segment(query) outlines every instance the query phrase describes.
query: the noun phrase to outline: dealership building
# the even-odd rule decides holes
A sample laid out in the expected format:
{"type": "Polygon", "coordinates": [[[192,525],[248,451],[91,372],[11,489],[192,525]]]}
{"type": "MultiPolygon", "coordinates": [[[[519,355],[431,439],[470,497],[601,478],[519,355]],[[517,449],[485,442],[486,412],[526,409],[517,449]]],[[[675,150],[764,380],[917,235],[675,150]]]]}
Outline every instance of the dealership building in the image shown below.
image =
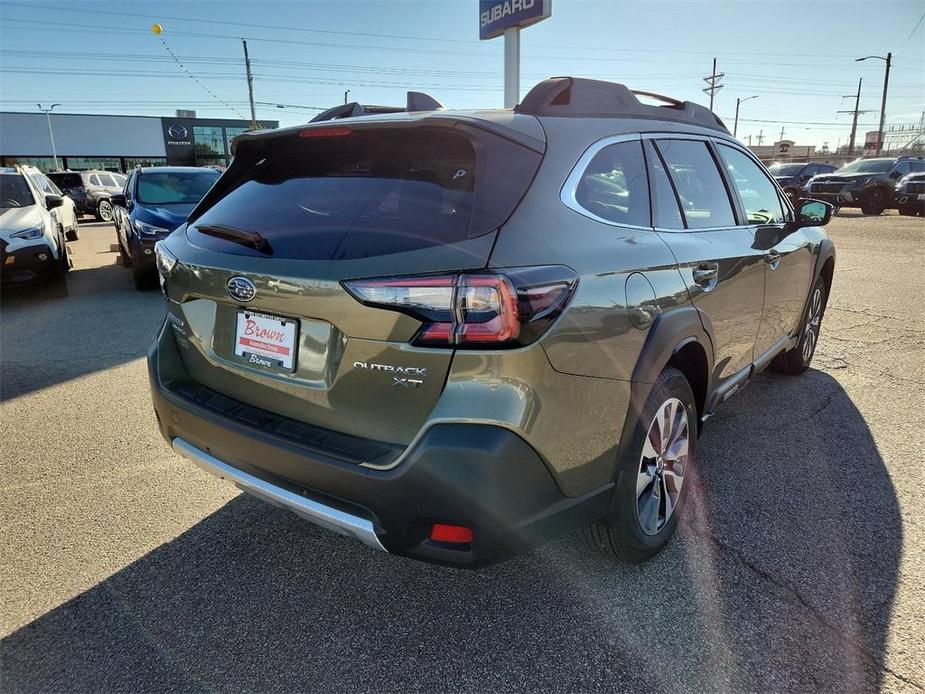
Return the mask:
{"type": "MultiPolygon", "coordinates": [[[[54,153],[57,152],[58,168],[74,170],[98,169],[126,172],[138,166],[227,164],[230,160],[230,142],[235,136],[251,129],[251,122],[247,120],[197,118],[193,111],[178,111],[176,117],[160,117],[50,113],[51,133],[45,113],[38,112],[0,112],[0,165],[29,164],[45,171],[55,170],[54,153]]],[[[278,128],[278,121],[261,121],[262,128],[278,128]]]]}

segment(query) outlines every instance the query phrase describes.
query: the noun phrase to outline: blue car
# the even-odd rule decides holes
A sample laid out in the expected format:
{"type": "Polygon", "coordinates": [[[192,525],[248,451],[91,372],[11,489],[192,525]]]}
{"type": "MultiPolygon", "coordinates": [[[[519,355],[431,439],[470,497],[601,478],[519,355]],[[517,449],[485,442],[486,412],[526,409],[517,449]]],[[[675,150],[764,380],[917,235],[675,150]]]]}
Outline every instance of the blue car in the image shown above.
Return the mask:
{"type": "Polygon", "coordinates": [[[212,168],[186,167],[139,167],[132,172],[125,185],[123,193],[112,196],[114,225],[122,264],[132,268],[136,287],[144,289],[155,285],[157,275],[155,263],[154,245],[186,221],[188,215],[209,190],[221,174],[212,168]]]}

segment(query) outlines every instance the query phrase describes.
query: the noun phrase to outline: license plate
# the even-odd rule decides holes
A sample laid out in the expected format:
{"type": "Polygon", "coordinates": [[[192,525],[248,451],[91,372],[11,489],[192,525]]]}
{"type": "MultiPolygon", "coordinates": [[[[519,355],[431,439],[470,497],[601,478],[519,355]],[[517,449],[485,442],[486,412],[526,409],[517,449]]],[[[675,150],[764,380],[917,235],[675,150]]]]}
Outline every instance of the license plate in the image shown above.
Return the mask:
{"type": "Polygon", "coordinates": [[[234,354],[244,359],[249,365],[261,368],[294,371],[297,328],[297,321],[261,313],[246,311],[238,311],[236,321],[234,354]]]}
{"type": "Polygon", "coordinates": [[[921,201],[925,201],[925,193],[919,193],[917,197],[917,199],[921,201]]]}

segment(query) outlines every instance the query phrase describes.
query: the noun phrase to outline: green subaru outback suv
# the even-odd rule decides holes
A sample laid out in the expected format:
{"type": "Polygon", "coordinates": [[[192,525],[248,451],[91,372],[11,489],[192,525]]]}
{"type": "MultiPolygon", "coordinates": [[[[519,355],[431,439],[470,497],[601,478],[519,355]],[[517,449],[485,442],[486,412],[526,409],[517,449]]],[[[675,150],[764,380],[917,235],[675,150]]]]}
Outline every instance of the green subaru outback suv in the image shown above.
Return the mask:
{"type": "Polygon", "coordinates": [[[557,77],[538,84],[514,110],[381,112],[238,137],[234,162],[177,231],[157,246],[157,260],[169,313],[149,356],[150,381],[160,430],[175,450],[200,466],[257,496],[380,550],[458,566],[479,566],[503,559],[577,527],[602,552],[637,562],[660,551],[675,530],[697,463],[697,436],[704,420],[766,366],[791,375],[807,370],[814,352],[833,274],[834,248],[821,229],[832,214],[829,204],[805,200],[795,209],[761,164],[703,107],[596,81],[557,77]]]}

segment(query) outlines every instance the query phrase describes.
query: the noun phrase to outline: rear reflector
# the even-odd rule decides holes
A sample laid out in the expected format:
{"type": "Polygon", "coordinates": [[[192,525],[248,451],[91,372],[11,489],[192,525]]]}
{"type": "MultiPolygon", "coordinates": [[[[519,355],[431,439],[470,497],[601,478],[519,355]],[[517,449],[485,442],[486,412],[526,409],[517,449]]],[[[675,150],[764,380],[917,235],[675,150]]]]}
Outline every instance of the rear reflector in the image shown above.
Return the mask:
{"type": "Polygon", "coordinates": [[[433,524],[429,537],[430,541],[454,544],[471,544],[473,541],[473,533],[471,529],[463,526],[444,524],[433,524]]]}
{"type": "Polygon", "coordinates": [[[567,268],[543,266],[505,270],[504,274],[488,272],[346,281],[342,284],[353,296],[366,305],[403,312],[421,321],[422,325],[413,342],[419,346],[439,347],[450,346],[468,348],[516,347],[531,343],[554,321],[566,304],[577,281],[575,273],[567,268]]]}

